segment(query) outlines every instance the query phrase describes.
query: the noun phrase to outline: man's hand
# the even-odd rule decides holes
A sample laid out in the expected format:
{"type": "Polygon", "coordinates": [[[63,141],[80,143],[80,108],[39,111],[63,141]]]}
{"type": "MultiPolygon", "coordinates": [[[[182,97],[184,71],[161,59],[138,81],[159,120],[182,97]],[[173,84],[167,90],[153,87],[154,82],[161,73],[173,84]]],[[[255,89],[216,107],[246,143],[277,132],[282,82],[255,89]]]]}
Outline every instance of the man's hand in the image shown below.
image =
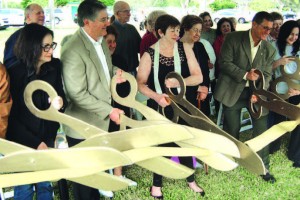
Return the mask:
{"type": "Polygon", "coordinates": [[[252,95],[250,101],[252,103],[256,103],[258,101],[258,97],[256,95],[252,95]]]}
{"type": "Polygon", "coordinates": [[[252,69],[247,73],[246,78],[247,80],[256,81],[259,77],[259,76],[256,72],[255,74],[255,69],[252,69]]]}
{"type": "Polygon", "coordinates": [[[288,92],[288,93],[290,97],[298,95],[300,95],[300,90],[295,89],[291,88],[290,88],[288,92]]]}
{"type": "Polygon", "coordinates": [[[120,124],[120,114],[124,114],[124,111],[117,108],[113,108],[109,116],[111,120],[117,124],[120,124]]]}
{"type": "Polygon", "coordinates": [[[126,82],[126,78],[125,80],[122,76],[123,70],[119,69],[117,69],[116,74],[117,78],[116,79],[117,84],[119,84],[125,82],[126,82]]]}

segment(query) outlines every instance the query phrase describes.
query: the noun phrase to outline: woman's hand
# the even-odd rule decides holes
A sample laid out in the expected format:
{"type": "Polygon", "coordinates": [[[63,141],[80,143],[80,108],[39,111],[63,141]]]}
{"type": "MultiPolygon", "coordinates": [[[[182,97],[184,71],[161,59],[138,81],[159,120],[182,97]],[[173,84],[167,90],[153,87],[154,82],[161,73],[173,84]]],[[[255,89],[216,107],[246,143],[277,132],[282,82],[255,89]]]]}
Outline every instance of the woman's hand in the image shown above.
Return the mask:
{"type": "Polygon", "coordinates": [[[120,83],[126,82],[126,78],[125,80],[122,76],[123,70],[119,69],[117,69],[116,73],[117,79],[116,80],[117,84],[121,84],[120,83]]]}
{"type": "Polygon", "coordinates": [[[298,95],[300,95],[300,90],[290,88],[288,93],[290,97],[298,95]]]}
{"type": "Polygon", "coordinates": [[[197,92],[198,92],[197,99],[201,99],[199,100],[204,101],[206,98],[208,94],[208,87],[204,86],[199,86],[197,92]]]}
{"type": "Polygon", "coordinates": [[[173,78],[169,78],[165,80],[165,84],[167,88],[175,88],[180,86],[179,81],[177,79],[173,78]]]}
{"type": "Polygon", "coordinates": [[[37,148],[37,150],[44,150],[48,149],[48,146],[43,142],[41,142],[37,148]]]}
{"type": "Polygon", "coordinates": [[[56,110],[60,110],[63,106],[63,99],[59,96],[55,97],[52,101],[49,96],[49,98],[48,101],[49,99],[49,103],[51,103],[51,104],[56,110]]]}
{"type": "Polygon", "coordinates": [[[170,103],[169,96],[166,94],[157,94],[155,98],[154,99],[160,106],[164,108],[165,107],[169,105],[170,105],[170,103]]]}

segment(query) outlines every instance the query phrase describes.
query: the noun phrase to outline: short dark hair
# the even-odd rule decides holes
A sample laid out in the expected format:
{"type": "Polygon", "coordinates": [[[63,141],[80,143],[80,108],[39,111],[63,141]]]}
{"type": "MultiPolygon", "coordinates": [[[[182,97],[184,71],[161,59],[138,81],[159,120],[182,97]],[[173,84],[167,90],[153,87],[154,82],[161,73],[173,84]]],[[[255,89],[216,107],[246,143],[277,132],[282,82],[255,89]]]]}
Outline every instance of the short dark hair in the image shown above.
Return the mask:
{"type": "Polygon", "coordinates": [[[167,14],[163,15],[160,15],[162,16],[158,17],[155,23],[155,31],[157,35],[157,38],[160,39],[160,35],[158,34],[158,30],[161,30],[162,33],[165,34],[167,29],[170,27],[175,28],[175,27],[180,25],[180,23],[178,19],[171,15],[167,14]]]}
{"type": "Polygon", "coordinates": [[[199,16],[203,21],[205,17],[208,16],[211,18],[211,28],[213,25],[213,21],[211,16],[209,12],[206,11],[202,13],[201,12],[199,16]]]}
{"type": "Polygon", "coordinates": [[[182,37],[184,35],[184,31],[186,31],[190,30],[193,26],[197,24],[201,24],[202,26],[203,22],[202,19],[199,17],[195,15],[187,15],[183,17],[181,21],[180,33],[180,37],[182,37]]]}
{"type": "Polygon", "coordinates": [[[42,53],[42,43],[45,36],[49,34],[53,37],[53,31],[44,26],[34,23],[25,26],[22,29],[14,47],[14,52],[18,60],[22,61],[27,67],[31,68],[35,68],[42,53]]]}
{"type": "Polygon", "coordinates": [[[271,15],[269,15],[271,14],[265,11],[259,11],[261,12],[257,12],[253,18],[252,22],[257,22],[255,23],[260,24],[264,21],[262,20],[266,20],[270,22],[273,22],[273,19],[271,15]]]}
{"type": "Polygon", "coordinates": [[[283,22],[283,17],[280,13],[276,12],[271,12],[270,15],[272,16],[273,20],[273,21],[278,20],[282,20],[283,22]]]}
{"type": "Polygon", "coordinates": [[[106,9],[106,7],[102,2],[95,0],[83,0],[85,1],[81,2],[78,8],[78,23],[80,27],[83,27],[84,25],[84,19],[88,19],[94,21],[96,18],[99,11],[102,10],[106,9]]]}
{"type": "Polygon", "coordinates": [[[115,27],[111,25],[109,26],[107,26],[106,29],[107,35],[105,37],[110,34],[115,36],[116,40],[118,36],[118,33],[115,27]]]}
{"type": "Polygon", "coordinates": [[[221,28],[221,27],[224,22],[228,22],[230,24],[231,28],[231,32],[235,31],[232,21],[230,19],[226,18],[222,17],[224,18],[222,18],[217,22],[217,26],[216,33],[217,36],[222,35],[221,28]]]}
{"type": "MultiPolygon", "coordinates": [[[[287,45],[286,39],[288,38],[294,28],[298,28],[299,30],[299,26],[297,22],[293,20],[288,20],[290,21],[286,21],[280,28],[279,34],[278,35],[277,44],[280,56],[284,56],[285,54],[285,49],[287,45]]],[[[295,56],[299,49],[299,39],[293,43],[293,49],[292,54],[295,56]]]]}

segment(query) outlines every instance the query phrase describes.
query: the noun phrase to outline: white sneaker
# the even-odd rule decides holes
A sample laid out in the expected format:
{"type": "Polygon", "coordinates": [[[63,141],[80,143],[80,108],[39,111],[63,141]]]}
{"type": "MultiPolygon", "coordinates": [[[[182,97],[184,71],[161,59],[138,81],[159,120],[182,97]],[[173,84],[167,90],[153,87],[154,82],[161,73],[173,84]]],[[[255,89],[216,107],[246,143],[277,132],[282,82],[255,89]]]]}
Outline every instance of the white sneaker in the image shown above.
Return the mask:
{"type": "Polygon", "coordinates": [[[136,182],[132,180],[127,178],[123,175],[124,176],[119,176],[119,177],[124,179],[124,180],[128,181],[130,187],[131,186],[137,186],[137,182],[136,182]]]}
{"type": "Polygon", "coordinates": [[[114,196],[113,192],[111,191],[99,190],[99,193],[103,196],[111,198],[114,196]]]}

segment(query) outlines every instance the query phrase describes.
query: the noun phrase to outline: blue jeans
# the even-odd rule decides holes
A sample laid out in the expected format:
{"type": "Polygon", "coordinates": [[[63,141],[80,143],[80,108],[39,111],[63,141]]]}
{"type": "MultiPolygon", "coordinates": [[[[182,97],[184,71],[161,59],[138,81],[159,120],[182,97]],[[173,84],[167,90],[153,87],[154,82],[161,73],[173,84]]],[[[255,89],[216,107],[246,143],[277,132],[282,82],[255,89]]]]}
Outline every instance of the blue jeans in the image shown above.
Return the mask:
{"type": "Polygon", "coordinates": [[[35,187],[35,188],[37,200],[52,200],[53,198],[53,189],[50,183],[51,182],[41,182],[39,183],[26,185],[16,186],[14,188],[14,200],[32,200],[34,195],[34,185],[35,187]]]}

